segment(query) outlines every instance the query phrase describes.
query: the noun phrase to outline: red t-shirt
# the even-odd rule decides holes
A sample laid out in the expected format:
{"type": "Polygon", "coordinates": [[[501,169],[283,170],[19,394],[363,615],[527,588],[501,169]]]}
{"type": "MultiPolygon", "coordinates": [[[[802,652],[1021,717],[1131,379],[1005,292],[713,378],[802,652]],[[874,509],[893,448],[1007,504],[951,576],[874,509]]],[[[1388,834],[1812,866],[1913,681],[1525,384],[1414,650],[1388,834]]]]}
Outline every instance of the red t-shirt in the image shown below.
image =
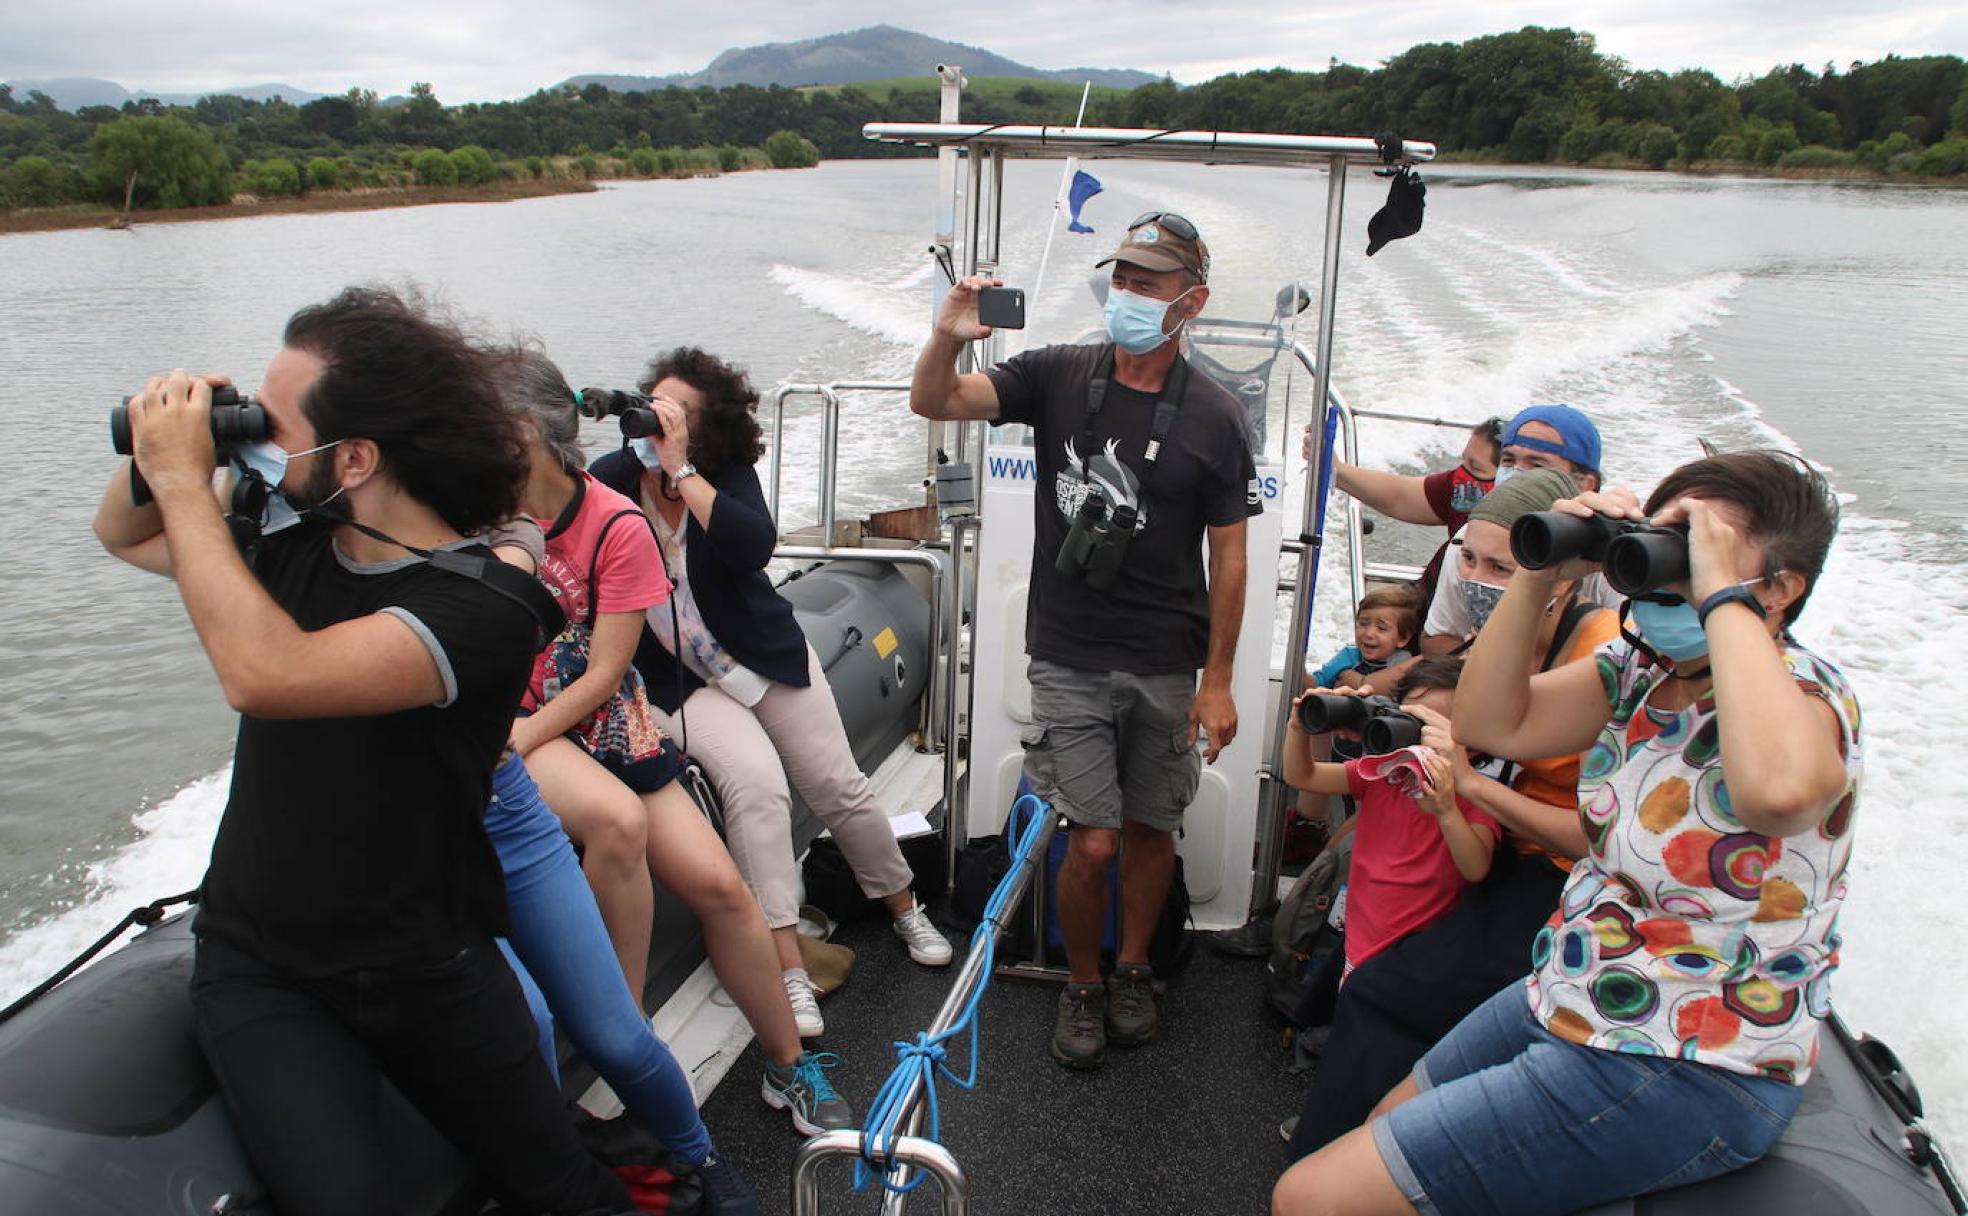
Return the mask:
{"type": "MultiPolygon", "coordinates": [[[[546,549],[537,576],[558,601],[570,624],[589,623],[589,587],[594,587],[594,613],[643,612],[668,600],[672,587],[652,530],[638,506],[626,497],[581,472],[585,495],[573,519],[560,532],[553,531],[554,520],[538,520],[546,536],[546,549]],[[632,513],[610,525],[609,520],[626,511],[632,513]]],[[[535,661],[523,708],[535,712],[544,701],[545,651],[535,661]]]]}
{"type": "MultiPolygon", "coordinates": [[[[1494,486],[1493,480],[1478,479],[1459,464],[1453,469],[1428,475],[1423,478],[1424,495],[1430,507],[1447,528],[1451,538],[1466,524],[1469,512],[1481,501],[1494,486]]],[[[1446,541],[1434,554],[1425,569],[1421,581],[1431,592],[1436,583],[1447,546],[1446,541]]]]}
{"type": "MultiPolygon", "coordinates": [[[[1348,887],[1344,937],[1347,962],[1355,967],[1408,934],[1426,928],[1455,906],[1466,883],[1456,867],[1438,824],[1388,782],[1365,779],[1356,760],[1344,764],[1350,792],[1359,808],[1348,887]]],[[[1460,797],[1456,804],[1470,825],[1488,830],[1494,838],[1500,834],[1495,819],[1460,797]]]]}

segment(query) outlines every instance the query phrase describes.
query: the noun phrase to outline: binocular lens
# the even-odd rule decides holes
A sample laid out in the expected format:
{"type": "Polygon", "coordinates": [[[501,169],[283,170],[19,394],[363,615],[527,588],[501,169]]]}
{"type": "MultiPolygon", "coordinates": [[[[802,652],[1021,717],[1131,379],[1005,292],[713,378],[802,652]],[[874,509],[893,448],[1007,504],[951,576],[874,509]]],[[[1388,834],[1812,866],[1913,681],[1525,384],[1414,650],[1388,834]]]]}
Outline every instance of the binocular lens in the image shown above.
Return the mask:
{"type": "Polygon", "coordinates": [[[1686,578],[1690,572],[1686,535],[1663,529],[1650,529],[1620,536],[1608,548],[1605,561],[1605,573],[1608,583],[1616,590],[1628,596],[1649,593],[1686,578]]]}
{"type": "Polygon", "coordinates": [[[1377,716],[1367,721],[1361,731],[1363,749],[1369,754],[1380,755],[1420,744],[1422,725],[1419,720],[1405,713],[1394,713],[1377,716]]]}
{"type": "Polygon", "coordinates": [[[1315,693],[1301,701],[1298,709],[1301,726],[1309,733],[1318,734],[1337,729],[1356,729],[1367,720],[1368,706],[1366,698],[1315,693]]]}

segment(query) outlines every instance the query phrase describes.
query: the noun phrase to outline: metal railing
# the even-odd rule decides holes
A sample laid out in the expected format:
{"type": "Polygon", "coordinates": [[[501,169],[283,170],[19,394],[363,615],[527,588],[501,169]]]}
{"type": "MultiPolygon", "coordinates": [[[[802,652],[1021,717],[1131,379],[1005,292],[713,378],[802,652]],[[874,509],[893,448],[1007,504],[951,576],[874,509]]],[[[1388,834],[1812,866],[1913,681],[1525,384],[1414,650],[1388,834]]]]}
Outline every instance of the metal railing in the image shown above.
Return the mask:
{"type": "Polygon", "coordinates": [[[951,520],[946,573],[943,542],[921,542],[918,547],[898,549],[833,544],[838,524],[839,429],[843,394],[859,392],[908,392],[908,382],[863,380],[779,385],[767,398],[772,436],[767,497],[775,525],[780,516],[787,400],[796,397],[816,397],[821,401],[822,427],[817,500],[820,538],[816,544],[779,545],[774,558],[799,561],[861,560],[927,569],[930,581],[930,638],[941,655],[932,655],[930,684],[918,723],[926,749],[943,754],[942,790],[945,808],[946,849],[949,881],[954,881],[956,854],[967,833],[967,808],[958,796],[961,788],[960,705],[958,695],[963,644],[963,610],[966,588],[966,539],[982,525],[979,515],[961,516],[951,520]]]}

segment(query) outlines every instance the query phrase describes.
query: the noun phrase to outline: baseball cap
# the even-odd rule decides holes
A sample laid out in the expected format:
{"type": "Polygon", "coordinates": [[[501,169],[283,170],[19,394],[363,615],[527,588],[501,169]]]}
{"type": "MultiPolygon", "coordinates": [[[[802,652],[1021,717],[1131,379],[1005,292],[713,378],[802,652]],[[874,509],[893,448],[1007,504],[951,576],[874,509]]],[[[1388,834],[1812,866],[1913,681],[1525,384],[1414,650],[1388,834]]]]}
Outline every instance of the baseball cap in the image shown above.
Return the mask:
{"type": "Polygon", "coordinates": [[[1503,446],[1515,445],[1563,457],[1582,469],[1598,472],[1601,468],[1602,448],[1599,434],[1594,424],[1579,410],[1564,404],[1542,404],[1525,408],[1512,418],[1501,437],[1503,446]],[[1525,424],[1541,422],[1555,430],[1561,439],[1557,442],[1534,436],[1524,436],[1520,433],[1525,424]]]}
{"type": "Polygon", "coordinates": [[[1187,270],[1207,283],[1210,261],[1208,250],[1193,222],[1174,212],[1149,212],[1139,217],[1131,224],[1124,240],[1115,253],[1095,264],[1099,267],[1118,261],[1161,272],[1187,270]]]}

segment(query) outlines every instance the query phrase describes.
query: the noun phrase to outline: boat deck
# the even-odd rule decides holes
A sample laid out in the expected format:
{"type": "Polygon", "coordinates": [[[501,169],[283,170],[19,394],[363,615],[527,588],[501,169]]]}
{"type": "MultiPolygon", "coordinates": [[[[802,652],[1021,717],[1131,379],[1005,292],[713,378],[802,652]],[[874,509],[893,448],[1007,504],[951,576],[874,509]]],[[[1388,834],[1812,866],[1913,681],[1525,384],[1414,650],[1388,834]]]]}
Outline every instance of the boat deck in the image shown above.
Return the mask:
{"type": "MultiPolygon", "coordinates": [[[[1112,1049],[1103,1070],[1082,1074],[1060,1067],[1048,1054],[1057,986],[996,978],[982,1005],[980,1081],[973,1091],[941,1083],[942,1140],[965,1168],[973,1212],[1126,1216],[1178,1213],[1230,1216],[1267,1211],[1271,1187],[1284,1163],[1277,1124],[1298,1109],[1306,1082],[1285,1072],[1289,1054],[1260,1005],[1262,960],[1221,956],[1200,939],[1191,961],[1164,997],[1162,1038],[1130,1050],[1112,1049]]],[[[891,1042],[927,1028],[955,972],[914,966],[881,917],[843,926],[834,939],[858,952],[850,982],[822,1004],[829,1032],[813,1046],[843,1055],[833,1079],[861,1115],[896,1062],[891,1042]]],[[[763,1057],[753,1043],[702,1109],[723,1152],[751,1178],[769,1215],[790,1212],[790,1177],[798,1140],[783,1115],[767,1110],[757,1095],[763,1057]]],[[[854,1195],[849,1162],[836,1159],[822,1170],[822,1213],[873,1213],[881,1207],[877,1189],[854,1195]]],[[[911,1199],[913,1213],[939,1212],[931,1179],[911,1199]]],[[[968,1048],[951,1063],[962,1072],[968,1048]]]]}

